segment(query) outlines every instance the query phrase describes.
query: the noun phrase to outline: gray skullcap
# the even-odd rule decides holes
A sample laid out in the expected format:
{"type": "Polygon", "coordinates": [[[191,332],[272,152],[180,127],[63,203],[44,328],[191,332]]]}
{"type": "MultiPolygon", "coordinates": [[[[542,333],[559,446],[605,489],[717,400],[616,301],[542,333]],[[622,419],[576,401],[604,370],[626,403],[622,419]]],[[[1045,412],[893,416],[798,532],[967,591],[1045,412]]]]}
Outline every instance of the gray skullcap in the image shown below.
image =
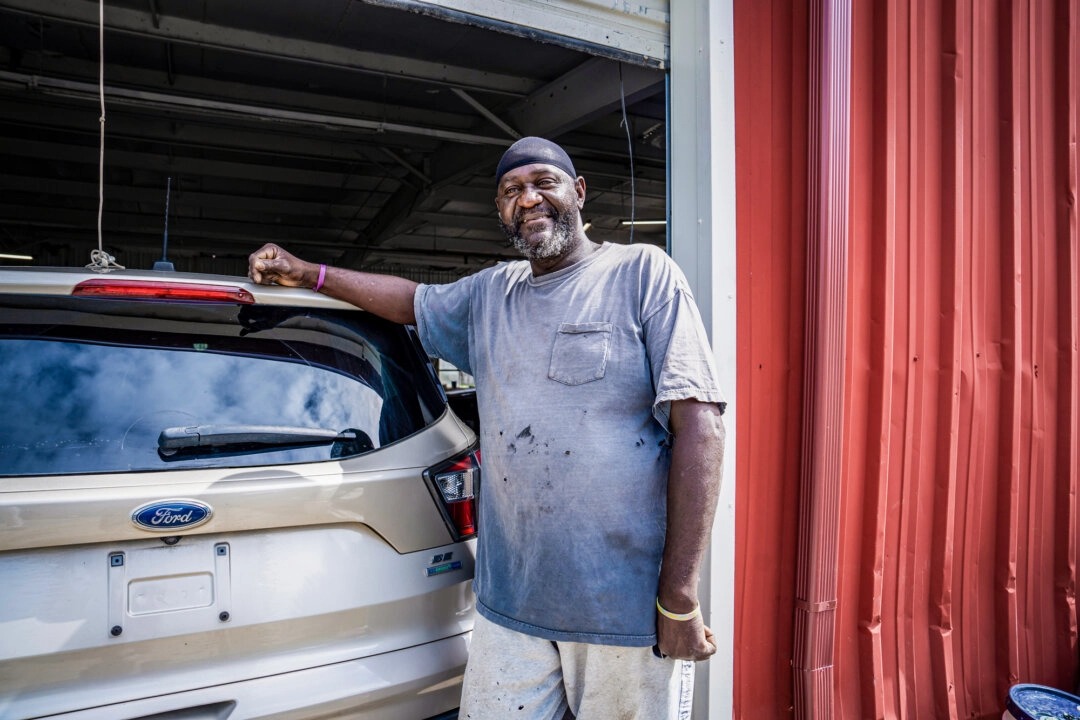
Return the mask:
{"type": "Polygon", "coordinates": [[[500,181],[504,174],[516,168],[532,164],[540,163],[554,166],[568,174],[572,179],[576,179],[577,175],[570,157],[559,145],[543,138],[531,136],[519,139],[504,153],[498,165],[496,173],[496,184],[500,181]]]}

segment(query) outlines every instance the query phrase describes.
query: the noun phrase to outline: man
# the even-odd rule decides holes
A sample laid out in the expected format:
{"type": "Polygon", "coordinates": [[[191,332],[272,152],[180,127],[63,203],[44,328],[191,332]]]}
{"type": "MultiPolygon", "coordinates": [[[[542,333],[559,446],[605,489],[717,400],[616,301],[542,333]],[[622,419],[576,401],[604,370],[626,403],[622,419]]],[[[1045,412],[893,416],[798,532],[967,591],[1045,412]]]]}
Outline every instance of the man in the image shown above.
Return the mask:
{"type": "Polygon", "coordinates": [[[699,611],[697,586],[717,501],[724,441],[723,406],[709,345],[685,278],[665,254],[652,246],[595,243],[584,234],[580,214],[587,188],[562,147],[533,136],[513,144],[498,163],[496,204],[502,228],[526,260],[500,264],[448,285],[420,285],[404,279],[310,264],[270,244],[250,256],[250,276],[257,283],[311,287],[395,322],[415,324],[428,354],[445,359],[476,376],[484,462],[475,585],[478,615],[465,677],[460,718],[558,720],[568,711],[582,720],[688,718],[694,661],[708,658],[716,648],[699,611]]]}

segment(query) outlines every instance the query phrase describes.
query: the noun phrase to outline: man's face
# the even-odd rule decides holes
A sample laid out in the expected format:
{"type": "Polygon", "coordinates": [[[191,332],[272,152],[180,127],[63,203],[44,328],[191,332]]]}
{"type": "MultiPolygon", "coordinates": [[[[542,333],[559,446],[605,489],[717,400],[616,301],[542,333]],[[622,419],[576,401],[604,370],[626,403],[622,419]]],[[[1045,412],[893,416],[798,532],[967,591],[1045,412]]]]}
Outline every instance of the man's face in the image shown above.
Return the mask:
{"type": "Polygon", "coordinates": [[[580,209],[584,201],[585,187],[583,178],[574,179],[558,168],[544,164],[533,164],[511,170],[500,179],[496,199],[501,225],[509,241],[529,260],[546,260],[564,255],[575,245],[580,231],[580,209]]]}

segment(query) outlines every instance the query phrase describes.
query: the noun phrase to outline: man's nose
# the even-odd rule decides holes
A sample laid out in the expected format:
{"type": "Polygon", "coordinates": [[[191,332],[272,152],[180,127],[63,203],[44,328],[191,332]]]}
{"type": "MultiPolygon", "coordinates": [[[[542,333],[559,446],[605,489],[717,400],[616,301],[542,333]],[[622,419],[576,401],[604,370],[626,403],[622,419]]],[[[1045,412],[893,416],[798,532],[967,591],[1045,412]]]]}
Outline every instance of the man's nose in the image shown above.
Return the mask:
{"type": "Polygon", "coordinates": [[[526,185],[518,197],[518,205],[525,207],[532,207],[540,203],[543,199],[537,188],[532,185],[526,185]]]}

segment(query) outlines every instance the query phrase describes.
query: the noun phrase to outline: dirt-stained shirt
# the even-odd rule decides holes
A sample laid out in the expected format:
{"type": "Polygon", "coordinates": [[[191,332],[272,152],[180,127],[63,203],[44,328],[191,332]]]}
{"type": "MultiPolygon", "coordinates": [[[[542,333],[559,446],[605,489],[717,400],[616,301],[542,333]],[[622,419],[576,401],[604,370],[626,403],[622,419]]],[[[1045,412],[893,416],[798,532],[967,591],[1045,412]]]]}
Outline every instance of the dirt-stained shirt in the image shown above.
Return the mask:
{"type": "Polygon", "coordinates": [[[664,252],[653,246],[604,244],[580,263],[534,278],[528,261],[507,262],[447,285],[420,285],[415,300],[417,327],[426,351],[472,374],[476,380],[483,455],[475,587],[480,614],[497,624],[544,639],[624,646],[647,646],[655,643],[655,602],[666,527],[666,492],[671,448],[667,426],[670,401],[686,399],[722,404],[711,348],[684,274],[664,252]]]}

